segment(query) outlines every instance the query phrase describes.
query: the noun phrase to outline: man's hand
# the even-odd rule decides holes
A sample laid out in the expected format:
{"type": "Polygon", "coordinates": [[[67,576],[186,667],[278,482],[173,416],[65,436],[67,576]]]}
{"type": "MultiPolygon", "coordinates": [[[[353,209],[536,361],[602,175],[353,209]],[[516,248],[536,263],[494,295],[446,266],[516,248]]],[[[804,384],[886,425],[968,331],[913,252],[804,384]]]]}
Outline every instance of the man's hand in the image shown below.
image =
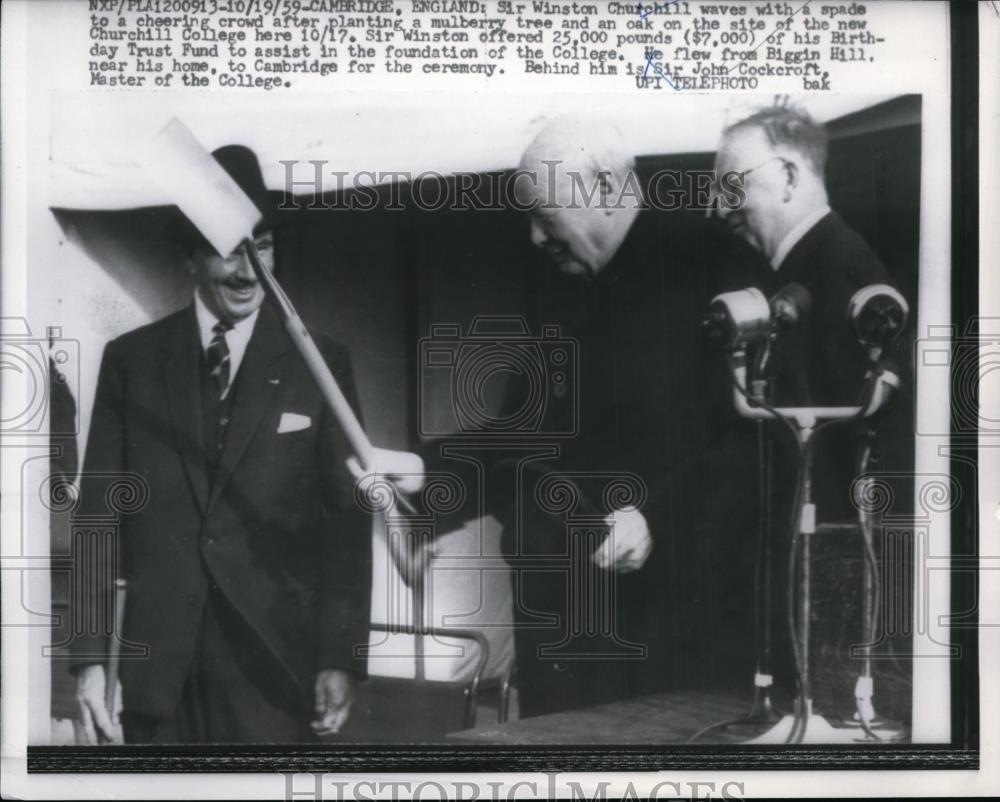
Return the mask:
{"type": "Polygon", "coordinates": [[[653,543],[645,517],[634,507],[628,506],[617,510],[605,517],[605,521],[611,528],[611,532],[601,545],[593,552],[591,559],[600,568],[621,573],[635,571],[642,567],[652,551],[653,543]]]}
{"type": "Polygon", "coordinates": [[[319,736],[326,736],[336,734],[346,722],[349,716],[355,693],[356,681],[353,675],[346,671],[335,669],[324,669],[318,673],[315,685],[315,718],[311,723],[312,730],[319,736]]]}
{"type": "MultiPolygon", "coordinates": [[[[391,482],[400,494],[405,495],[421,491],[425,482],[423,459],[416,453],[374,448],[372,464],[366,470],[362,469],[356,457],[352,456],[347,461],[347,467],[364,490],[367,484],[385,478],[391,482]]],[[[426,573],[428,565],[433,555],[431,544],[411,545],[410,540],[404,537],[390,537],[389,552],[395,566],[407,586],[412,587],[426,573]]]]}
{"type": "Polygon", "coordinates": [[[355,456],[351,456],[345,464],[357,481],[385,478],[389,479],[400,493],[406,495],[418,492],[423,488],[425,481],[424,473],[425,469],[423,459],[417,454],[410,452],[373,448],[372,464],[363,469],[355,456]]]}
{"type": "Polygon", "coordinates": [[[114,717],[109,716],[105,703],[105,669],[101,664],[86,665],[78,670],[76,677],[76,692],[75,697],[77,714],[73,724],[77,744],[92,745],[103,743],[111,743],[120,744],[124,742],[120,723],[120,716],[122,707],[120,682],[116,685],[114,717]]]}

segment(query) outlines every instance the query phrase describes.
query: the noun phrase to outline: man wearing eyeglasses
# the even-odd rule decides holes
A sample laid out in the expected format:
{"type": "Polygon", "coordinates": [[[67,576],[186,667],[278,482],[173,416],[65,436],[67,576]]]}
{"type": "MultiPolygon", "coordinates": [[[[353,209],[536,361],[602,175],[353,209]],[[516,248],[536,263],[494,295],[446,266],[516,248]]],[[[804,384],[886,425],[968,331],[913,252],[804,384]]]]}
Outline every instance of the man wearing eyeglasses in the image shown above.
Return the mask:
{"type": "MultiPolygon", "coordinates": [[[[726,193],[716,211],[731,231],[759,252],[769,264],[756,284],[771,299],[796,286],[792,323],[779,331],[770,362],[774,385],[771,403],[782,406],[852,405],[858,403],[870,365],[868,350],[860,344],[847,314],[852,297],[860,289],[873,284],[893,284],[874,249],[831,208],[825,180],[828,139],[826,131],[805,112],[785,105],[761,110],[724,129],[715,163],[716,177],[726,193]]],[[[832,428],[818,438],[814,449],[812,493],[820,523],[857,523],[857,511],[852,503],[851,488],[859,468],[858,455],[862,434],[879,443],[880,471],[892,465],[912,468],[912,432],[907,406],[899,397],[878,419],[832,428]]],[[[774,544],[785,542],[798,456],[792,443],[777,436],[771,499],[774,544]]],[[[773,626],[777,655],[787,651],[783,611],[777,608],[773,626]]],[[[786,654],[773,662],[779,683],[793,661],[786,654]]],[[[897,374],[909,373],[899,356],[905,352],[901,337],[896,346],[897,374]]],[[[858,580],[847,578],[842,563],[838,569],[843,588],[858,580]]],[[[776,563],[773,573],[780,585],[784,574],[776,563]]],[[[849,597],[838,596],[842,611],[849,597]]],[[[908,382],[904,380],[900,392],[906,394],[908,382]]],[[[825,677],[824,684],[839,682],[825,677]]],[[[774,598],[785,598],[779,589],[774,598]]]]}
{"type": "MultiPolygon", "coordinates": [[[[869,369],[869,351],[859,344],[847,312],[853,295],[868,285],[893,283],[877,254],[830,206],[825,179],[828,139],[825,129],[803,111],[786,105],[762,109],[724,129],[715,164],[716,175],[723,187],[731,177],[742,189],[724,197],[717,211],[733,233],[762,254],[772,268],[760,278],[759,287],[771,298],[795,285],[806,298],[795,313],[796,323],[779,334],[772,363],[775,404],[804,406],[857,404],[869,369]]],[[[842,435],[840,448],[828,443],[817,443],[818,493],[830,495],[822,506],[831,514],[853,517],[849,486],[856,473],[855,439],[842,435]]],[[[903,434],[905,411],[898,405],[881,419],[880,426],[899,429],[896,451],[910,449],[903,434]]],[[[897,371],[906,370],[905,338],[900,338],[893,347],[897,371]]]]}
{"type": "Polygon", "coordinates": [[[718,213],[733,233],[764,255],[773,271],[764,277],[762,289],[770,297],[793,282],[805,288],[811,299],[811,309],[800,309],[801,326],[782,337],[783,360],[778,365],[777,390],[780,404],[855,404],[866,372],[866,354],[857,345],[845,312],[854,293],[862,286],[891,283],[883,264],[866,242],[830,207],[824,175],[827,156],[827,131],[804,112],[786,105],[763,109],[725,129],[715,163],[716,176],[742,178],[742,192],[731,194],[719,204],[718,213]]]}

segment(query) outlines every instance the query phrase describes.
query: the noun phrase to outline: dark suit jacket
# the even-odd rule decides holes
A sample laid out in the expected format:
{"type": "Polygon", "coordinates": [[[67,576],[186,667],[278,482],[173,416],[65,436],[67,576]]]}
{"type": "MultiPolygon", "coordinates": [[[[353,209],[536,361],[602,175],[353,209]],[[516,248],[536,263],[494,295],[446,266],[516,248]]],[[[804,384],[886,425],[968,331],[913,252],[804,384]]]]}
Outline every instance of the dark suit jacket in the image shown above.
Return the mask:
{"type": "MultiPolygon", "coordinates": [[[[895,284],[875,252],[835,211],[826,215],[792,248],[779,270],[766,275],[760,286],[769,297],[790,282],[798,282],[811,292],[812,309],[793,329],[781,334],[775,354],[776,402],[783,405],[852,405],[858,403],[868,367],[867,348],[858,342],[846,314],[850,300],[857,290],[872,284],[895,284]]],[[[887,350],[886,356],[894,362],[903,385],[887,407],[874,418],[833,425],[815,435],[812,495],[819,523],[837,522],[856,523],[858,514],[851,498],[851,487],[858,474],[858,455],[862,433],[871,428],[879,461],[868,464],[868,471],[893,472],[913,477],[912,367],[909,358],[912,325],[887,350]]],[[[792,683],[792,666],[786,620],[787,543],[796,463],[788,438],[777,425],[772,425],[776,446],[772,495],[775,593],[774,621],[775,655],[772,664],[780,684],[792,683]]],[[[850,609],[850,591],[838,593],[823,570],[833,570],[842,589],[860,587],[856,564],[831,562],[837,549],[861,549],[851,541],[819,540],[814,553],[814,650],[821,655],[830,634],[830,613],[819,605],[830,603],[840,611],[850,609]]],[[[892,482],[897,509],[904,509],[912,478],[892,482]]],[[[841,689],[849,699],[850,688],[841,689]]]]}
{"type": "MultiPolygon", "coordinates": [[[[867,347],[860,344],[847,317],[848,304],[856,291],[871,284],[894,284],[881,261],[868,244],[835,211],[826,215],[792,248],[779,270],[769,277],[770,285],[764,288],[769,296],[791,281],[803,284],[812,296],[812,309],[792,330],[781,335],[776,349],[777,403],[792,405],[856,405],[864,385],[869,364],[867,347]]],[[[816,444],[815,483],[813,490],[823,520],[856,518],[850,495],[851,484],[857,473],[858,429],[872,427],[877,430],[881,469],[912,470],[912,368],[909,355],[912,327],[887,348],[886,356],[893,362],[903,385],[889,406],[878,416],[861,424],[837,425],[818,435],[816,444]]]]}
{"type": "MultiPolygon", "coordinates": [[[[364,674],[364,661],[355,658],[355,647],[369,641],[371,561],[370,518],[354,504],[353,481],[343,464],[351,450],[288,335],[269,307],[262,308],[236,379],[231,422],[213,485],[209,477],[203,440],[201,389],[202,356],[193,306],[122,336],[107,345],[101,367],[82,480],[81,513],[105,515],[109,475],[125,471],[139,475],[149,486],[148,502],[120,519],[120,574],[128,582],[124,640],[149,647],[148,659],[128,659],[132,647],[124,646],[121,675],[126,710],[163,717],[175,707],[190,668],[203,606],[213,581],[272,654],[275,685],[309,697],[318,668],[338,668],[364,674]],[[293,431],[278,432],[284,413],[294,413],[309,426],[293,431]]],[[[322,337],[315,340],[353,407],[357,406],[347,351],[322,337]]],[[[75,639],[72,646],[78,665],[107,650],[106,639],[92,636],[75,639]]],[[[90,624],[100,623],[105,599],[99,592],[81,612],[90,624]]]]}
{"type": "Polygon", "coordinates": [[[855,404],[862,386],[867,364],[867,351],[859,344],[847,317],[848,303],[857,290],[872,284],[892,284],[891,279],[878,257],[859,234],[849,227],[836,212],[830,212],[800,239],[771,278],[769,296],[790,282],[797,282],[809,290],[814,304],[803,323],[781,337],[782,349],[777,386],[779,404],[855,404]]]}
{"type": "MultiPolygon", "coordinates": [[[[626,661],[602,660],[596,666],[604,675],[606,697],[596,700],[587,687],[576,701],[578,706],[656,690],[680,680],[681,673],[705,675],[708,645],[694,640],[709,638],[717,621],[751,609],[746,594],[720,570],[745,573],[736,551],[753,543],[734,522],[714,515],[723,502],[742,512],[743,487],[726,483],[729,476],[753,478],[752,467],[736,468],[755,454],[738,448],[725,453],[718,450],[730,428],[740,435],[752,429],[734,415],[728,382],[716,380],[724,360],[703,338],[701,320],[713,295],[729,285],[745,286],[753,274],[727,238],[714,236],[716,228],[701,215],[671,215],[647,209],[640,213],[613,259],[590,281],[561,275],[549,265],[540,265],[537,325],[558,323],[578,352],[578,374],[573,377],[575,398],[550,396],[546,413],[549,430],[575,432],[574,437],[535,439],[559,445],[558,458],[534,463],[521,490],[520,509],[531,511],[536,474],[598,472],[601,478],[576,480],[590,508],[577,508],[576,514],[611,512],[615,498],[604,493],[608,477],[622,471],[639,476],[646,488],[642,510],[656,546],[641,571],[614,576],[619,635],[648,647],[647,659],[626,661]],[[576,417],[568,424],[555,422],[559,415],[576,417]]],[[[528,517],[522,531],[512,524],[512,510],[493,508],[504,524],[504,554],[556,555],[566,553],[566,523],[558,518],[528,517]]],[[[566,609],[566,582],[554,581],[551,573],[523,571],[518,574],[518,590],[528,610],[566,609]]],[[[542,628],[517,633],[521,640],[553,641],[553,633],[542,628]]],[[[518,669],[523,685],[533,650],[520,645],[518,669]]],[[[524,389],[513,386],[515,398],[526,398],[524,389]]],[[[510,481],[495,479],[497,488],[509,488],[510,481]]]]}

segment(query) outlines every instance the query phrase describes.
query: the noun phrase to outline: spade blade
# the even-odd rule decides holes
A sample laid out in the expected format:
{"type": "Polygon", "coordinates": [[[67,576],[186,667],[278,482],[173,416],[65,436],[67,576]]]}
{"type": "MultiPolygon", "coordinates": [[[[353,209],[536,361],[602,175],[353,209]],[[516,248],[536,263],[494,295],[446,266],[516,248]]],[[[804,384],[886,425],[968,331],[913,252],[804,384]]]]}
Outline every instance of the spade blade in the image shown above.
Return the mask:
{"type": "Polygon", "coordinates": [[[143,166],[186,216],[220,255],[227,256],[246,238],[251,238],[254,227],[262,218],[261,212],[233,179],[218,163],[179,119],[173,118],[154,138],[143,160],[143,166]]]}

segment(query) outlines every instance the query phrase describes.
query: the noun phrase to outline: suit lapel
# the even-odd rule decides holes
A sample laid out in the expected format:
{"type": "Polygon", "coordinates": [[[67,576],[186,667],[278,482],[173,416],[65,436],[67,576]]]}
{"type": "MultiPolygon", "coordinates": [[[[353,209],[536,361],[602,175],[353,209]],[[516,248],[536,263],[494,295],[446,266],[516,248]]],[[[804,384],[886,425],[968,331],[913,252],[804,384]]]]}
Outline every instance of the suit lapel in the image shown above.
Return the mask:
{"type": "Polygon", "coordinates": [[[164,364],[164,380],[176,445],[189,480],[193,494],[199,507],[204,513],[208,500],[208,478],[206,470],[206,456],[203,438],[201,394],[201,348],[193,305],[177,318],[177,324],[164,343],[167,354],[164,364]]]}
{"type": "Polygon", "coordinates": [[[777,273],[781,278],[780,283],[784,284],[790,281],[798,281],[811,288],[810,278],[816,259],[816,253],[828,246],[827,241],[840,224],[840,219],[836,212],[831,211],[824,216],[810,229],[802,237],[789,251],[777,273]]]}
{"type": "Polygon", "coordinates": [[[241,364],[237,373],[231,418],[216,472],[208,506],[210,511],[245,453],[257,429],[265,418],[283,378],[283,368],[287,361],[279,358],[288,350],[289,341],[280,323],[269,306],[263,306],[260,312],[241,364]]]}

